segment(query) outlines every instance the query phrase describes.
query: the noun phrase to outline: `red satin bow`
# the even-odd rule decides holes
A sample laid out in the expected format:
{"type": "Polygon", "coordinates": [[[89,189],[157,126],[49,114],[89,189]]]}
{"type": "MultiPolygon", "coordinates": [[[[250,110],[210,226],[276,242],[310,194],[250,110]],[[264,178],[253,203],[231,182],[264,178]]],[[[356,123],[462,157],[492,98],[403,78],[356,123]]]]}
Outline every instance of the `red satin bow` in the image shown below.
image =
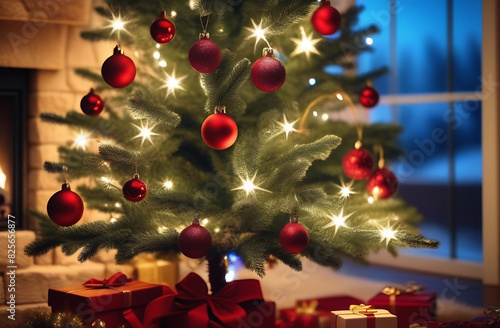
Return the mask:
{"type": "Polygon", "coordinates": [[[115,287],[122,286],[129,282],[131,279],[127,278],[127,276],[121,272],[117,272],[112,276],[108,279],[101,280],[93,278],[92,278],[83,284],[83,286],[91,288],[98,288],[115,287]]]}
{"type": "Polygon", "coordinates": [[[238,327],[246,318],[246,313],[239,303],[255,300],[263,301],[263,297],[258,280],[251,279],[245,280],[237,280],[229,283],[219,291],[211,295],[208,294],[208,287],[202,278],[198,275],[194,273],[190,273],[180,282],[176,286],[178,294],[174,294],[169,288],[163,291],[167,294],[153,301],[147,306],[144,319],[144,328],[152,328],[157,326],[162,318],[166,318],[166,321],[170,327],[222,328],[227,327],[238,327]],[[219,322],[212,320],[210,312],[219,322]]]}

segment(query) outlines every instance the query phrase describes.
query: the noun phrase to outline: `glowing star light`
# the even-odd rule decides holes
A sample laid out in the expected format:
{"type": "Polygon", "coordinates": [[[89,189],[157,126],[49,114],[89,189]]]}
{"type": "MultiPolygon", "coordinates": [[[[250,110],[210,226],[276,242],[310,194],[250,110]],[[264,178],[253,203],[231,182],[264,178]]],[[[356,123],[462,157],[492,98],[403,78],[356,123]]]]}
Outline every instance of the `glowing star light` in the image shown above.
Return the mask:
{"type": "Polygon", "coordinates": [[[301,25],[301,31],[302,39],[292,38],[290,39],[296,44],[296,48],[291,54],[292,57],[300,54],[305,53],[305,54],[308,60],[309,59],[311,53],[313,53],[319,55],[321,54],[319,52],[315,47],[316,44],[322,40],[320,39],[313,39],[313,35],[312,31],[307,37],[304,29],[301,25]]]}
{"type": "Polygon", "coordinates": [[[187,77],[185,76],[178,78],[177,78],[175,74],[175,69],[174,69],[171,74],[166,73],[166,77],[164,86],[161,88],[167,88],[167,93],[166,97],[167,97],[171,94],[173,94],[175,98],[175,92],[177,90],[186,90],[179,84],[187,77]]]}
{"type": "Polygon", "coordinates": [[[271,191],[261,188],[255,185],[254,182],[255,179],[257,174],[255,174],[251,179],[247,177],[248,178],[244,179],[241,177],[240,178],[243,183],[243,185],[239,187],[232,189],[233,190],[243,190],[245,191],[247,196],[250,194],[255,194],[255,190],[259,190],[264,191],[269,193],[273,193],[271,191]]]}
{"type": "Polygon", "coordinates": [[[328,228],[335,226],[335,235],[340,227],[344,227],[348,228],[348,227],[345,223],[348,218],[354,214],[354,212],[344,216],[343,212],[344,208],[342,208],[339,214],[335,216],[332,212],[329,217],[331,220],[331,222],[322,227],[325,229],[328,228]]]}
{"type": "Polygon", "coordinates": [[[141,147],[146,139],[153,144],[152,139],[151,141],[151,136],[159,134],[152,132],[152,130],[154,127],[154,126],[150,128],[149,127],[147,122],[145,127],[142,122],[141,120],[141,125],[140,127],[134,124],[131,124],[135,127],[141,132],[136,136],[132,139],[138,138],[142,138],[141,145],[141,147]]]}
{"type": "Polygon", "coordinates": [[[395,236],[397,231],[392,229],[392,227],[386,226],[388,227],[383,227],[379,229],[380,234],[381,236],[381,240],[380,242],[386,241],[386,248],[391,240],[393,239],[397,240],[396,236],[395,236]]]}
{"type": "Polygon", "coordinates": [[[89,140],[88,138],[88,134],[82,131],[81,131],[79,135],[76,137],[72,146],[74,147],[78,147],[85,151],[86,150],[86,146],[89,140]]]}
{"type": "Polygon", "coordinates": [[[267,28],[262,28],[262,18],[259,24],[258,26],[252,18],[251,21],[253,26],[252,28],[248,27],[244,28],[251,32],[251,35],[246,38],[246,40],[253,38],[255,38],[256,39],[254,48],[254,52],[255,52],[257,45],[260,40],[264,40],[268,45],[270,49],[271,48],[265,36],[267,32],[267,28]]]}
{"type": "Polygon", "coordinates": [[[290,123],[287,120],[285,115],[284,117],[284,121],[283,123],[279,123],[278,121],[278,124],[282,126],[287,138],[290,133],[298,131],[298,130],[293,127],[294,125],[298,120],[295,121],[290,123]]]}
{"type": "Polygon", "coordinates": [[[121,31],[128,32],[125,28],[125,26],[128,22],[123,19],[122,18],[120,12],[116,17],[113,12],[112,14],[111,12],[112,17],[113,18],[109,20],[108,19],[109,25],[105,26],[112,29],[111,30],[110,34],[113,34],[114,32],[118,32],[118,36],[121,31]]]}
{"type": "Polygon", "coordinates": [[[163,185],[164,188],[167,189],[172,189],[173,187],[173,182],[169,180],[166,180],[163,185]]]}
{"type": "Polygon", "coordinates": [[[346,199],[352,194],[356,194],[356,192],[352,191],[352,185],[354,181],[351,180],[348,184],[344,184],[343,180],[342,182],[341,180],[341,185],[336,185],[340,188],[339,195],[345,199],[346,199]]]}

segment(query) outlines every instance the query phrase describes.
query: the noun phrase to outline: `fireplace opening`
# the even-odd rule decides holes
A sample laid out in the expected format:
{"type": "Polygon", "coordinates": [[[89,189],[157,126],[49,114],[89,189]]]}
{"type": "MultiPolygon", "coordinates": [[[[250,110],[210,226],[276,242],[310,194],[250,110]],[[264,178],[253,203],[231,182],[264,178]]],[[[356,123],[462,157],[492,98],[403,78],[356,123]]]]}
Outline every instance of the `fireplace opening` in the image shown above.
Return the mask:
{"type": "Polygon", "coordinates": [[[29,70],[22,69],[0,68],[0,229],[4,231],[7,227],[7,219],[10,215],[14,217],[16,222],[16,229],[26,228],[27,202],[27,145],[28,135],[27,127],[28,113],[29,70]]]}

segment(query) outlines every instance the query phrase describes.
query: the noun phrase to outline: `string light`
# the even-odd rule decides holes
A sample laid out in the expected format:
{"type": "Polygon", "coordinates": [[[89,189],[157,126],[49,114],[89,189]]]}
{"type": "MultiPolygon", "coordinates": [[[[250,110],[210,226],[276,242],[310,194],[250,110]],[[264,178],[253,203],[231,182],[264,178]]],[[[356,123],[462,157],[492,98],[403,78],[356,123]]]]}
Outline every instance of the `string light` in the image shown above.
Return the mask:
{"type": "Polygon", "coordinates": [[[173,10],[171,12],[171,16],[172,18],[177,16],[177,12],[173,10]]]}
{"type": "Polygon", "coordinates": [[[88,135],[88,134],[83,131],[81,131],[79,135],[76,137],[72,146],[74,147],[78,147],[85,151],[86,150],[86,146],[89,140],[88,135]]]}
{"type": "Polygon", "coordinates": [[[369,196],[367,200],[369,204],[373,204],[374,202],[374,197],[370,196],[369,196]]]}
{"type": "Polygon", "coordinates": [[[219,229],[218,227],[214,229],[215,234],[216,233],[219,233],[220,231],[220,227],[219,229]]]}
{"type": "Polygon", "coordinates": [[[316,84],[316,79],[312,78],[310,78],[309,81],[309,85],[313,86],[314,85],[316,84]]]}
{"type": "Polygon", "coordinates": [[[262,18],[258,26],[255,22],[252,17],[251,21],[253,26],[252,28],[248,27],[244,28],[251,32],[251,35],[246,38],[246,40],[253,38],[255,38],[254,52],[255,52],[257,45],[260,40],[264,40],[268,45],[270,49],[271,47],[268,41],[265,36],[268,31],[267,28],[262,28],[262,22],[263,24],[262,18]]]}
{"type": "Polygon", "coordinates": [[[166,61],[162,59],[163,60],[158,61],[158,65],[163,68],[167,67],[167,63],[166,61]]]}
{"type": "Polygon", "coordinates": [[[145,140],[147,140],[153,144],[153,141],[151,140],[151,136],[159,134],[152,132],[152,130],[154,127],[154,126],[150,128],[149,127],[147,122],[145,127],[142,121],[141,122],[141,127],[138,126],[134,124],[131,124],[138,129],[139,129],[140,133],[132,139],[138,138],[142,138],[141,145],[142,146],[143,145],[145,140]]]}
{"type": "Polygon", "coordinates": [[[388,226],[386,227],[380,228],[379,230],[381,237],[381,244],[385,239],[386,243],[386,248],[391,240],[393,239],[397,240],[398,239],[394,236],[396,235],[397,231],[392,229],[393,228],[388,226]]]}
{"type": "Polygon", "coordinates": [[[156,48],[160,49],[158,48],[160,48],[160,44],[158,42],[156,45],[156,48]]]}
{"type": "Polygon", "coordinates": [[[247,196],[250,194],[255,194],[255,190],[259,190],[264,191],[269,193],[273,193],[270,191],[262,188],[255,185],[254,183],[257,173],[250,179],[247,175],[247,178],[245,178],[239,177],[243,184],[242,186],[232,189],[233,191],[236,190],[243,190],[245,191],[247,196]]]}
{"type": "Polygon", "coordinates": [[[321,117],[323,121],[327,121],[329,117],[330,116],[326,113],[322,114],[322,117],[321,117]]]}
{"type": "Polygon", "coordinates": [[[129,22],[127,21],[126,21],[121,17],[121,13],[118,13],[118,16],[115,16],[114,13],[111,13],[112,17],[113,18],[107,21],[111,24],[105,26],[112,29],[111,30],[110,34],[114,34],[112,33],[117,32],[118,36],[120,32],[123,31],[128,33],[129,32],[125,29],[125,25],[129,22]]]}
{"type": "Polygon", "coordinates": [[[159,51],[155,51],[153,54],[153,56],[155,59],[159,59],[160,57],[160,52],[159,51]]]}
{"type": "Polygon", "coordinates": [[[208,218],[207,220],[206,218],[202,220],[202,225],[206,225],[208,222],[208,218]]]}
{"type": "Polygon", "coordinates": [[[341,93],[337,93],[336,96],[337,99],[342,101],[343,99],[343,97],[341,93]]]}
{"type": "Polygon", "coordinates": [[[373,39],[371,37],[367,37],[365,41],[367,45],[372,45],[373,43],[373,39]]]}
{"type": "Polygon", "coordinates": [[[167,180],[163,183],[163,187],[166,189],[172,189],[173,187],[173,182],[171,180],[167,180]]]}
{"type": "Polygon", "coordinates": [[[312,31],[307,37],[306,35],[303,26],[300,27],[302,37],[301,39],[293,38],[290,39],[297,45],[295,49],[291,54],[291,57],[304,53],[306,53],[305,54],[308,60],[310,58],[310,54],[313,53],[319,55],[320,55],[319,51],[316,49],[315,45],[323,39],[313,39],[313,35],[312,31]]]}
{"type": "Polygon", "coordinates": [[[317,111],[313,111],[313,116],[315,117],[319,116],[318,115],[317,111]]]}
{"type": "Polygon", "coordinates": [[[167,88],[167,97],[171,94],[173,94],[175,98],[175,92],[177,90],[185,90],[181,85],[180,83],[187,77],[185,76],[177,78],[175,73],[175,69],[174,69],[171,74],[166,73],[166,77],[164,86],[161,88],[167,88]]]}
{"type": "MultiPolygon", "coordinates": [[[[112,187],[119,189],[121,189],[115,186],[113,181],[110,178],[103,176],[102,175],[101,180],[105,186],[106,187],[110,189],[112,187]]],[[[104,204],[106,205],[107,208],[108,206],[108,204],[104,204]]],[[[118,207],[116,204],[115,205],[115,207],[118,207]]]]}
{"type": "Polygon", "coordinates": [[[285,115],[284,116],[284,122],[282,123],[278,122],[278,124],[282,126],[283,130],[285,133],[287,138],[290,133],[298,131],[298,130],[293,127],[293,126],[298,120],[295,121],[290,123],[291,122],[288,122],[285,115]]]}
{"type": "Polygon", "coordinates": [[[333,213],[330,213],[329,219],[332,221],[324,226],[323,227],[324,229],[329,228],[335,226],[335,234],[336,234],[339,228],[342,227],[348,228],[348,227],[345,222],[348,218],[354,214],[354,212],[347,215],[343,214],[344,209],[343,207],[338,215],[334,215],[333,213]]]}
{"type": "Polygon", "coordinates": [[[345,199],[347,199],[351,194],[355,194],[357,193],[351,190],[354,181],[352,179],[348,184],[344,184],[343,180],[342,182],[341,180],[341,185],[338,185],[339,189],[340,187],[339,195],[345,199]]]}
{"type": "Polygon", "coordinates": [[[168,228],[166,226],[162,226],[157,228],[159,234],[160,232],[160,234],[165,232],[165,230],[166,232],[168,228]]]}
{"type": "Polygon", "coordinates": [[[118,202],[116,202],[115,205],[116,208],[121,208],[122,204],[118,202]]]}
{"type": "Polygon", "coordinates": [[[111,218],[110,221],[111,223],[115,223],[117,220],[117,218],[111,218]]]}

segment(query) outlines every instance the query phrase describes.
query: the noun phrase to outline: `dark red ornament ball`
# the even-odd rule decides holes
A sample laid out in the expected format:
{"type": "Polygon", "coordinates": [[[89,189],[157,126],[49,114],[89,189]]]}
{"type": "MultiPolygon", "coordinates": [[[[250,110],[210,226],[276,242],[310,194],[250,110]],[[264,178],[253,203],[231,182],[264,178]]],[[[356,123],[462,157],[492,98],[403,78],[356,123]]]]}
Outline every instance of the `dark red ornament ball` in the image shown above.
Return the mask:
{"type": "Polygon", "coordinates": [[[221,150],[226,149],[232,146],[236,140],[238,135],[238,129],[235,121],[228,115],[224,113],[215,113],[207,118],[202,125],[201,130],[202,137],[206,144],[210,147],[214,149],[221,150]]]}
{"type": "Polygon", "coordinates": [[[108,58],[103,64],[101,70],[102,76],[106,83],[115,88],[122,88],[127,86],[132,83],[135,77],[136,73],[136,68],[134,62],[128,57],[124,55],[122,50],[118,47],[119,46],[115,47],[113,55],[108,58]]]}
{"type": "Polygon", "coordinates": [[[342,166],[345,174],[350,178],[356,180],[361,180],[365,179],[370,176],[373,170],[373,158],[369,151],[362,148],[357,149],[353,149],[347,153],[344,157],[342,161],[342,166]]]}
{"type": "Polygon", "coordinates": [[[375,171],[368,179],[366,187],[368,192],[373,195],[379,198],[384,199],[389,197],[393,195],[397,191],[398,187],[398,181],[394,173],[384,167],[375,171]]]}
{"type": "Polygon", "coordinates": [[[369,108],[376,106],[379,100],[379,94],[374,88],[366,86],[361,92],[360,95],[360,102],[364,107],[369,108]]]}
{"type": "Polygon", "coordinates": [[[190,258],[200,258],[206,255],[210,249],[212,242],[212,238],[210,232],[199,224],[198,220],[194,220],[192,225],[187,227],[181,231],[180,235],[179,233],[178,243],[180,251],[186,256],[190,258]]]}
{"type": "Polygon", "coordinates": [[[91,116],[95,116],[99,115],[102,111],[104,107],[104,103],[100,96],[96,94],[95,94],[93,89],[91,89],[89,93],[83,97],[81,101],[80,106],[83,112],[87,115],[91,116]]]}
{"type": "Polygon", "coordinates": [[[322,35],[329,35],[333,34],[338,31],[341,25],[342,17],[338,10],[331,6],[329,2],[326,2],[321,5],[313,14],[311,18],[312,25],[317,32],[322,35]]]}
{"type": "Polygon", "coordinates": [[[165,11],[163,11],[157,19],[151,24],[150,29],[150,33],[153,39],[158,43],[164,44],[169,42],[173,40],[176,31],[175,26],[169,19],[167,19],[165,11]]]}
{"type": "Polygon", "coordinates": [[[84,205],[80,196],[76,193],[72,191],[69,184],[66,183],[62,185],[62,190],[55,193],[49,200],[47,204],[47,211],[48,215],[53,222],[60,226],[70,226],[78,222],[82,217],[84,210],[84,205]]]}
{"type": "Polygon", "coordinates": [[[141,180],[140,180],[138,175],[136,174],[133,179],[130,180],[125,183],[122,189],[124,197],[128,200],[132,202],[137,202],[142,200],[146,196],[147,190],[146,184],[141,180]]]}
{"type": "Polygon", "coordinates": [[[276,58],[271,55],[266,55],[255,62],[252,67],[251,72],[251,79],[254,85],[260,90],[267,93],[273,92],[277,90],[284,84],[286,77],[286,71],[284,65],[276,58]]]}
{"type": "Polygon", "coordinates": [[[287,224],[281,229],[279,239],[281,245],[283,249],[289,253],[293,254],[297,254],[303,251],[307,246],[309,242],[309,236],[307,231],[301,224],[296,222],[292,222],[287,224]]]}
{"type": "Polygon", "coordinates": [[[217,69],[221,61],[221,53],[219,47],[215,43],[210,40],[206,38],[202,38],[193,44],[190,48],[188,54],[188,59],[190,64],[192,68],[198,72],[203,73],[211,73],[217,69]]]}

